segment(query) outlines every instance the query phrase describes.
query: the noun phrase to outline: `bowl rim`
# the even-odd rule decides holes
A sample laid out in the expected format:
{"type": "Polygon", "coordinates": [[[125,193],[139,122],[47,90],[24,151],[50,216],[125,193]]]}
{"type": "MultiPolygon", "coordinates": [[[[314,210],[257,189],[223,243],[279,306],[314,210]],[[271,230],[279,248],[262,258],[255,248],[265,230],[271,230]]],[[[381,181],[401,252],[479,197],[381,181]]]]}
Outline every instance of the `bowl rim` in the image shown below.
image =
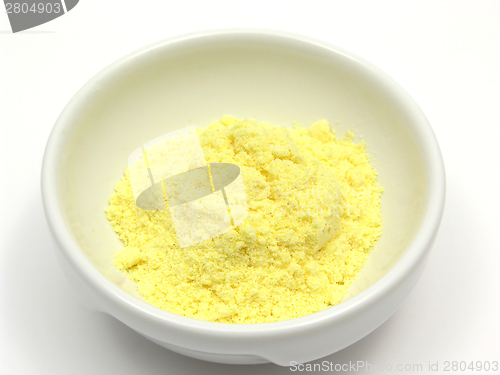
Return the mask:
{"type": "Polygon", "coordinates": [[[175,327],[181,330],[241,339],[282,334],[294,330],[321,326],[344,320],[347,316],[360,311],[371,305],[395,288],[425,257],[429,251],[439,227],[444,208],[445,198],[445,177],[444,164],[437,140],[429,122],[419,107],[406,91],[386,73],[367,60],[341,47],[309,37],[288,32],[265,29],[240,29],[236,28],[201,31],[180,35],[155,42],[126,55],[106,67],[91,78],[77,91],[62,111],[51,132],[44,153],[41,174],[41,191],[43,206],[49,227],[58,246],[59,253],[78,275],[82,279],[96,292],[113,304],[115,309],[122,309],[128,314],[165,327],[175,327]],[[422,155],[427,173],[428,199],[421,225],[406,252],[391,269],[371,286],[348,300],[324,310],[305,316],[277,322],[246,324],[232,324],[204,321],[175,314],[156,307],[129,294],[113,283],[97,270],[78,247],[65,223],[61,206],[58,196],[58,187],[61,156],[74,124],[73,117],[96,82],[108,77],[112,72],[122,69],[127,64],[153,50],[182,48],[182,43],[202,38],[235,39],[246,37],[257,39],[262,38],[280,40],[284,42],[299,43],[346,57],[361,66],[388,89],[405,107],[405,111],[411,121],[408,121],[420,142],[423,151],[422,155]]]}

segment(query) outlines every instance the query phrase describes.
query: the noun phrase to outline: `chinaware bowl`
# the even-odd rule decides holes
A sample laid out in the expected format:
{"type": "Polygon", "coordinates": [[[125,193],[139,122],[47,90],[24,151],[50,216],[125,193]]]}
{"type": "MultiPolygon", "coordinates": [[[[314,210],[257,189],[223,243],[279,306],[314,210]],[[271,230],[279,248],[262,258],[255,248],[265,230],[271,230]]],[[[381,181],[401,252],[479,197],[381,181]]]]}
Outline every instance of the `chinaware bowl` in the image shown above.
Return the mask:
{"type": "Polygon", "coordinates": [[[222,30],[196,33],[158,42],[127,55],[104,69],[86,83],[69,102],[57,120],[46,146],[41,177],[42,197],[48,224],[57,244],[56,254],[64,272],[82,300],[89,308],[109,314],[152,341],[173,351],[196,358],[221,363],[248,364],[271,362],[284,366],[315,360],[340,350],[363,338],[389,318],[408,295],[421,275],[439,226],[445,199],[445,174],[439,147],[428,120],[410,96],[386,74],[369,62],[341,48],[304,37],[280,32],[256,30],[222,30]],[[112,254],[123,247],[103,213],[116,182],[123,176],[130,152],[155,137],[191,125],[204,126],[225,114],[268,121],[276,125],[309,124],[320,119],[328,119],[339,136],[350,130],[367,143],[372,162],[378,172],[378,179],[384,190],[382,199],[383,233],[368,262],[342,302],[335,306],[307,316],[279,322],[243,325],[208,322],[180,316],[150,305],[141,298],[132,282],[113,267],[112,254]]]}

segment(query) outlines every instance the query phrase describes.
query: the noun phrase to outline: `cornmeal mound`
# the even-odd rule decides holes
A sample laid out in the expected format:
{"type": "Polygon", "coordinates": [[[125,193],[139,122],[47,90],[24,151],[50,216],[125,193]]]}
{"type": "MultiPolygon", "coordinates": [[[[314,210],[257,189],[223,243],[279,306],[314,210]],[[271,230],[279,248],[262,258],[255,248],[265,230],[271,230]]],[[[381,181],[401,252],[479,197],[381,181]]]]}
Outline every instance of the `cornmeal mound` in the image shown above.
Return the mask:
{"type": "Polygon", "coordinates": [[[318,121],[309,128],[296,127],[289,129],[251,120],[238,120],[231,116],[226,116],[198,132],[206,161],[231,163],[240,166],[247,196],[248,216],[240,225],[217,237],[185,248],[179,247],[169,210],[155,211],[142,210],[136,206],[127,171],[115,188],[105,215],[126,247],[115,255],[115,265],[137,284],[138,291],[146,301],[165,310],[192,318],[228,323],[259,323],[289,319],[313,313],[339,303],[367,260],[371,250],[381,234],[381,188],[376,181],[377,174],[370,164],[365,144],[353,142],[354,135],[348,132],[346,137],[337,140],[327,121],[318,121]]]}

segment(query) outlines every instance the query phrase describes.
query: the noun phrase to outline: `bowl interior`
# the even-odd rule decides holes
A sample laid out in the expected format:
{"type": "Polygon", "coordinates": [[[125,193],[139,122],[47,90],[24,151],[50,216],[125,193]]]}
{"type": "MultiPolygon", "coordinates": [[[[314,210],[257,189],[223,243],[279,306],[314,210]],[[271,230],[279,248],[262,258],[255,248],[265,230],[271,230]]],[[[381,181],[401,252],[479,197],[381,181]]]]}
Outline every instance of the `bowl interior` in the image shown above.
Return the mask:
{"type": "Polygon", "coordinates": [[[112,282],[140,299],[134,285],[113,267],[112,254],[123,247],[103,214],[115,183],[122,177],[130,153],[145,142],[170,131],[192,125],[203,127],[225,114],[268,121],[277,125],[290,126],[294,123],[308,125],[319,119],[327,119],[340,137],[348,130],[353,130],[359,140],[366,140],[372,161],[379,174],[379,181],[385,190],[382,200],[383,234],[367,265],[346,298],[363,291],[386,273],[405,252],[420,227],[427,199],[427,184],[423,145],[405,108],[403,99],[390,89],[386,78],[378,76],[377,70],[343,53],[299,40],[279,36],[242,34],[201,36],[156,45],[122,59],[93,78],[75,97],[69,105],[71,126],[61,158],[59,190],[62,209],[68,228],[82,251],[94,266],[112,282]]]}

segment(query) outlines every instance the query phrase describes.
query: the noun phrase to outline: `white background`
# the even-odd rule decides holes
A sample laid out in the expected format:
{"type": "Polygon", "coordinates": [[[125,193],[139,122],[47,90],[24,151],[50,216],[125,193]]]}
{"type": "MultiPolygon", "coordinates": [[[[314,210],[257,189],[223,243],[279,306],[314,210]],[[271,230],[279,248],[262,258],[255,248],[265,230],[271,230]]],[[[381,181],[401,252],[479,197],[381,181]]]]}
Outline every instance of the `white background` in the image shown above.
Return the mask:
{"type": "Polygon", "coordinates": [[[441,229],[424,275],[406,302],[382,327],[352,346],[324,359],[339,364],[357,361],[392,364],[423,364],[424,369],[438,360],[441,373],[445,361],[500,361],[500,176],[500,1],[270,1],[169,1],[83,0],[65,16],[22,33],[12,34],[4,8],[0,8],[0,374],[290,374],[290,369],[273,365],[233,366],[206,363],[170,352],[150,342],[109,316],[87,310],[70,287],[55,260],[54,243],[48,232],[41,204],[39,183],[41,162],[45,144],[55,120],[72,95],[95,73],[121,56],[160,39],[197,30],[236,27],[256,27],[291,31],[324,40],[348,49],[370,60],[394,77],[417,101],[430,120],[441,146],[447,173],[447,201],[441,229]]]}

